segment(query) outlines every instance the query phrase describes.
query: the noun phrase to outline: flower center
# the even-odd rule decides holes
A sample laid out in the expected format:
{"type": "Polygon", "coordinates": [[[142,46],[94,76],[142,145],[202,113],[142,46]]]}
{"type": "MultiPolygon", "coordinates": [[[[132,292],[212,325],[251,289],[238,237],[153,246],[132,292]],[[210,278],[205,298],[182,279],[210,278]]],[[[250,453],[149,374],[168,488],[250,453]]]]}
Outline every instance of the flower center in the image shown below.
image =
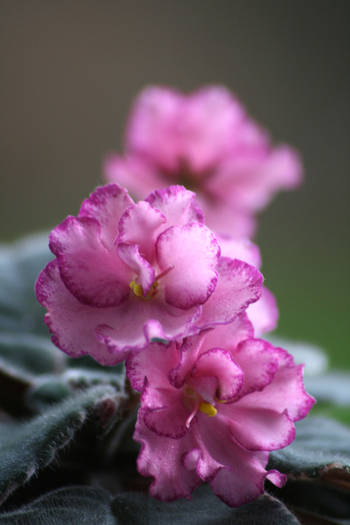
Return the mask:
{"type": "Polygon", "coordinates": [[[195,416],[199,411],[206,414],[207,416],[212,417],[216,416],[218,411],[213,404],[210,403],[203,400],[201,396],[190,386],[186,385],[184,388],[184,401],[185,405],[191,412],[186,422],[186,427],[189,428],[191,422],[195,416]]]}
{"type": "Polygon", "coordinates": [[[143,287],[133,279],[129,284],[130,288],[136,296],[140,298],[145,300],[149,300],[154,297],[157,291],[160,279],[169,273],[174,267],[173,265],[167,268],[163,271],[156,275],[155,279],[150,289],[147,294],[144,294],[143,287]]]}
{"type": "Polygon", "coordinates": [[[213,405],[207,402],[201,402],[199,406],[199,410],[204,413],[211,417],[212,417],[216,416],[218,411],[217,410],[213,405]]]}
{"type": "Polygon", "coordinates": [[[145,295],[143,290],[142,285],[138,284],[135,280],[132,280],[129,285],[130,289],[133,291],[136,296],[142,299],[146,300],[150,300],[155,294],[157,290],[158,282],[159,281],[154,281],[151,288],[147,294],[145,295]]]}

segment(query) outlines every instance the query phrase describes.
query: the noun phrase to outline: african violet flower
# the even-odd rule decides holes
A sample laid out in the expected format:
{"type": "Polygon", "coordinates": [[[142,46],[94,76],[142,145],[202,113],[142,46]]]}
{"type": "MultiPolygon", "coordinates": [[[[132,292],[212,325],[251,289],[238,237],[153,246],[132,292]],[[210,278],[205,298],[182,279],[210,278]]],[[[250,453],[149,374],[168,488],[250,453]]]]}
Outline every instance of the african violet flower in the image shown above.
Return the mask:
{"type": "Polygon", "coordinates": [[[69,216],[50,234],[50,248],[56,257],[40,274],[36,287],[37,299],[48,310],[45,320],[50,329],[54,344],[73,357],[89,354],[102,364],[113,365],[124,359],[129,351],[143,349],[153,340],[177,340],[216,324],[229,323],[251,303],[257,300],[261,293],[262,277],[258,270],[244,262],[220,256],[220,248],[214,235],[203,223],[202,213],[195,203],[195,194],[180,186],[174,186],[150,194],[145,201],[134,203],[125,190],[113,184],[97,189],[83,204],[77,217],[69,216]]]}
{"type": "Polygon", "coordinates": [[[141,392],[141,402],[134,437],[142,446],[138,459],[138,470],[143,475],[153,477],[150,494],[163,500],[171,500],[181,497],[189,497],[194,488],[202,482],[208,482],[216,495],[231,506],[238,506],[254,499],[263,492],[265,478],[280,487],[285,483],[285,476],[275,470],[266,470],[269,452],[287,446],[294,439],[295,431],[294,422],[306,416],[315,401],[304,390],[301,365],[296,366],[288,353],[262,340],[252,338],[252,326],[244,313],[231,324],[219,327],[189,338],[181,345],[174,343],[167,345],[151,344],[148,349],[130,357],[127,362],[127,373],[133,387],[141,392]]]}
{"type": "Polygon", "coordinates": [[[175,183],[183,184],[198,192],[208,225],[217,232],[233,234],[237,236],[252,235],[255,225],[254,214],[265,206],[277,191],[294,187],[300,182],[302,170],[300,160],[296,152],[286,145],[272,147],[268,135],[246,113],[243,107],[235,97],[223,87],[211,86],[188,95],[167,88],[151,87],[144,90],[136,100],[128,124],[126,136],[126,158],[114,154],[106,159],[104,170],[107,180],[125,185],[136,197],[143,198],[152,190],[175,183]]]}

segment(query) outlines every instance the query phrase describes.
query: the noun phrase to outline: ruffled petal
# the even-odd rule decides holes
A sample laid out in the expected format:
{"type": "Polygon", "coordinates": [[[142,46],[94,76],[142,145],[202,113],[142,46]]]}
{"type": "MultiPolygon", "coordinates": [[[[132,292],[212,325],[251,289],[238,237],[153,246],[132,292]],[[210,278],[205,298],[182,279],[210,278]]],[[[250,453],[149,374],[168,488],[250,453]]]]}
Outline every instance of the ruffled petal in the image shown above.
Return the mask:
{"type": "Polygon", "coordinates": [[[184,437],[189,430],[189,425],[187,423],[193,409],[192,407],[186,407],[184,403],[184,396],[182,391],[176,389],[169,385],[167,388],[153,388],[148,382],[142,393],[142,398],[141,402],[143,419],[146,426],[153,432],[160,436],[167,437],[174,439],[178,439],[184,437]]]}
{"type": "Polygon", "coordinates": [[[216,269],[220,251],[218,244],[212,232],[203,225],[196,223],[191,223],[181,227],[171,227],[159,236],[156,247],[158,263],[162,271],[172,268],[162,279],[162,284],[164,288],[165,298],[168,303],[177,307],[186,309],[204,303],[214,291],[217,281],[217,274],[216,269]]]}
{"type": "Polygon", "coordinates": [[[129,295],[129,283],[131,276],[130,270],[120,259],[115,249],[107,249],[101,238],[101,226],[95,219],[87,217],[76,218],[69,216],[50,233],[50,248],[57,258],[62,279],[72,294],[84,304],[100,307],[117,306],[129,295]]]}
{"type": "Polygon", "coordinates": [[[217,399],[220,401],[227,401],[235,398],[242,386],[244,378],[244,373],[235,363],[227,350],[214,348],[201,354],[193,366],[189,380],[195,391],[203,397],[207,402],[214,403],[217,399]],[[208,378],[215,378],[215,391],[207,390],[205,380],[208,378]]]}
{"type": "Polygon", "coordinates": [[[292,356],[282,349],[277,349],[265,342],[263,342],[270,353],[274,353],[278,361],[278,369],[275,373],[271,382],[260,391],[255,391],[245,396],[240,402],[246,407],[256,407],[274,410],[280,412],[286,411],[292,421],[296,421],[306,416],[316,400],[305,391],[303,380],[303,365],[295,365],[292,356]]]}
{"type": "Polygon", "coordinates": [[[148,301],[130,294],[128,300],[121,304],[115,312],[113,317],[109,315],[97,328],[98,338],[107,345],[111,352],[117,354],[122,353],[126,350],[140,350],[144,348],[151,342],[160,340],[165,342],[180,339],[196,332],[195,323],[201,312],[201,307],[193,308],[185,311],[168,305],[157,292],[155,297],[148,301]]]}
{"type": "Polygon", "coordinates": [[[246,309],[248,305],[259,299],[261,295],[262,284],[263,278],[259,271],[255,268],[242,261],[221,257],[218,266],[218,281],[214,292],[208,300],[203,306],[203,313],[198,326],[203,329],[218,324],[223,324],[232,322],[235,317],[246,309]]]}
{"type": "Polygon", "coordinates": [[[250,405],[245,407],[244,398],[240,400],[235,403],[220,406],[220,414],[227,417],[229,425],[236,441],[248,450],[255,451],[269,451],[279,449],[289,445],[295,439],[295,427],[293,423],[286,412],[279,412],[265,408],[255,407],[250,405]]]}
{"type": "Polygon", "coordinates": [[[279,313],[275,297],[270,290],[263,286],[262,290],[262,294],[259,300],[249,306],[247,310],[248,316],[254,327],[254,332],[256,337],[261,337],[262,335],[275,329],[278,321],[279,313]]]}
{"type": "Polygon", "coordinates": [[[217,471],[213,479],[209,480],[212,490],[219,498],[232,507],[236,507],[249,502],[255,499],[264,492],[264,481],[268,473],[265,469],[268,458],[268,452],[252,452],[245,449],[235,442],[232,435],[230,427],[227,425],[224,417],[218,417],[211,418],[201,414],[198,418],[198,422],[201,436],[208,453],[215,461],[223,466],[217,471]]]}
{"type": "Polygon", "coordinates": [[[212,329],[203,332],[203,339],[201,347],[201,353],[212,348],[218,347],[219,348],[223,348],[232,352],[234,351],[239,343],[249,338],[252,338],[254,334],[254,330],[253,326],[245,312],[241,314],[237,315],[231,323],[224,325],[219,325],[212,329]]]}
{"type": "Polygon", "coordinates": [[[190,497],[192,491],[202,482],[193,468],[190,461],[184,459],[192,450],[196,450],[197,445],[190,431],[182,439],[173,439],[160,436],[149,430],[144,423],[140,410],[139,413],[134,435],[134,439],[141,444],[142,448],[137,461],[138,470],[141,475],[154,478],[150,490],[151,495],[165,501],[170,501],[182,497],[190,497]]]}
{"type": "Polygon", "coordinates": [[[116,184],[110,184],[98,188],[83,202],[79,213],[79,217],[88,217],[96,219],[101,226],[100,233],[101,239],[107,247],[112,247],[118,231],[118,225],[120,217],[124,212],[133,202],[126,189],[120,187],[116,184]]]}
{"type": "Polygon", "coordinates": [[[167,345],[156,343],[152,343],[144,350],[130,356],[127,361],[126,365],[127,375],[133,388],[139,391],[143,389],[145,377],[151,385],[157,385],[158,388],[164,388],[169,387],[169,380],[168,375],[170,370],[176,366],[179,360],[180,355],[180,351],[177,344],[171,343],[167,345]]]}
{"type": "Polygon", "coordinates": [[[167,218],[167,229],[171,226],[181,226],[191,222],[196,222],[203,223],[204,220],[202,212],[196,201],[196,195],[182,186],[174,186],[176,185],[163,189],[153,191],[145,200],[154,208],[160,211],[167,218]]]}
{"type": "Polygon", "coordinates": [[[240,398],[248,394],[255,391],[260,391],[273,381],[277,372],[279,364],[279,351],[266,341],[258,339],[250,339],[241,342],[232,354],[233,358],[236,363],[244,372],[244,383],[240,393],[240,398]]]}
{"type": "Polygon", "coordinates": [[[101,364],[107,366],[117,364],[126,357],[126,352],[121,352],[117,355],[110,353],[106,346],[97,339],[95,329],[100,323],[113,319],[117,314],[116,308],[97,308],[81,304],[68,290],[61,279],[57,262],[55,259],[49,263],[39,276],[36,285],[36,295],[40,304],[49,310],[44,319],[52,335],[52,342],[71,357],[80,357],[84,355],[90,355],[101,364]]]}
{"type": "Polygon", "coordinates": [[[166,220],[165,216],[147,202],[141,201],[127,209],[122,216],[119,222],[119,233],[117,243],[136,244],[142,256],[152,263],[154,256],[156,239],[160,232],[166,220]]]}

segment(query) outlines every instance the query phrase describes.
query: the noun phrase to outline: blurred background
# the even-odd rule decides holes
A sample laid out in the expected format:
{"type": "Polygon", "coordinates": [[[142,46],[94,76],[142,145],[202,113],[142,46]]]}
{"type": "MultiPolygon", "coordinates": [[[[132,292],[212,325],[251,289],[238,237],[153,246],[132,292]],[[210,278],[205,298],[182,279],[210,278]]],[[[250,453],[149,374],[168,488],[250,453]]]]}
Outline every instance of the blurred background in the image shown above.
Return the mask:
{"type": "Polygon", "coordinates": [[[236,93],[253,116],[268,129],[276,142],[289,142],[301,152],[305,165],[305,184],[301,189],[279,195],[268,209],[261,214],[257,239],[262,251],[266,283],[276,294],[280,308],[279,334],[298,340],[310,341],[326,349],[333,365],[350,367],[349,295],[349,227],[350,105],[349,100],[350,2],[339,0],[216,0],[95,0],[0,0],[1,81],[0,114],[1,153],[0,158],[0,193],[1,241],[9,241],[25,234],[53,227],[67,215],[76,213],[82,200],[101,182],[101,161],[106,152],[121,150],[125,120],[133,97],[147,84],[168,84],[184,90],[193,90],[204,84],[224,84],[236,93]]]}

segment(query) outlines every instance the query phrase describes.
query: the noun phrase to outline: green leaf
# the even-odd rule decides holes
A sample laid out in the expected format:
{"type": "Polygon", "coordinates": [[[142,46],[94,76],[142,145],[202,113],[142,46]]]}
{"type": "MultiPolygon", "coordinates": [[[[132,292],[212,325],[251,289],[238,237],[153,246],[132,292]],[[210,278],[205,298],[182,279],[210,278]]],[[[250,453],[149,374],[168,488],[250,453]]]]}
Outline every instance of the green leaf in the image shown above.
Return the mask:
{"type": "Polygon", "coordinates": [[[32,503],[12,512],[3,513],[0,517],[0,525],[103,525],[250,525],[301,525],[296,517],[279,501],[271,496],[265,495],[254,502],[236,509],[230,508],[215,497],[207,487],[200,488],[194,495],[192,500],[178,500],[174,502],[160,502],[142,493],[119,493],[112,503],[112,497],[104,490],[89,487],[77,486],[57,490],[43,496],[32,503]]]}
{"type": "Polygon", "coordinates": [[[13,244],[0,246],[0,389],[8,393],[0,399],[0,407],[13,415],[21,415],[42,410],[49,403],[59,402],[78,389],[85,389],[97,384],[109,384],[121,391],[124,387],[124,367],[102,367],[88,356],[76,360],[69,358],[50,342],[48,330],[43,320],[44,311],[37,302],[34,293],[34,285],[38,275],[52,256],[48,248],[48,234],[40,234],[27,237],[13,244]]]}
{"type": "Polygon", "coordinates": [[[81,429],[92,412],[100,418],[100,425],[107,425],[116,412],[123,398],[112,386],[99,386],[77,394],[45,411],[45,413],[27,422],[20,423],[16,422],[0,423],[0,455],[1,459],[0,480],[0,502],[5,500],[17,487],[23,485],[32,477],[55,460],[58,452],[71,442],[77,430],[81,429]]]}
{"type": "Polygon", "coordinates": [[[45,495],[36,500],[32,503],[12,512],[3,513],[0,517],[0,525],[62,525],[116,525],[116,520],[112,512],[110,503],[112,497],[105,491],[101,489],[80,486],[82,487],[72,487],[60,489],[45,495]]]}
{"type": "Polygon", "coordinates": [[[350,479],[350,429],[333,420],[319,417],[309,417],[304,420],[297,423],[297,431],[295,441],[289,446],[283,449],[271,453],[269,467],[278,469],[282,472],[296,476],[300,475],[310,477],[317,477],[323,475],[323,473],[329,477],[332,471],[344,470],[344,475],[350,479]]]}
{"type": "Polygon", "coordinates": [[[296,508],[305,510],[316,515],[345,519],[350,517],[350,429],[333,420],[317,417],[310,417],[297,424],[297,432],[295,441],[288,447],[270,454],[269,468],[274,468],[288,475],[288,481],[285,487],[278,493],[283,499],[296,508]]]}
{"type": "Polygon", "coordinates": [[[4,245],[0,247],[0,331],[27,332],[41,334],[47,334],[47,329],[43,322],[44,309],[37,303],[34,292],[34,285],[39,273],[53,256],[48,249],[48,234],[37,234],[20,240],[10,245],[4,245]]]}
{"type": "Polygon", "coordinates": [[[260,525],[298,525],[299,521],[281,502],[269,495],[264,495],[252,503],[236,508],[230,508],[216,497],[209,488],[204,486],[196,491],[191,500],[180,499],[173,502],[160,502],[142,493],[122,493],[117,495],[113,502],[114,515],[118,518],[117,524],[127,525],[221,525],[245,525],[249,524],[260,525]]]}
{"type": "Polygon", "coordinates": [[[0,370],[6,372],[10,375],[15,376],[22,377],[30,381],[34,376],[38,374],[59,373],[65,369],[67,359],[64,353],[55,347],[47,337],[38,336],[30,334],[4,333],[0,333],[0,370]]]}

